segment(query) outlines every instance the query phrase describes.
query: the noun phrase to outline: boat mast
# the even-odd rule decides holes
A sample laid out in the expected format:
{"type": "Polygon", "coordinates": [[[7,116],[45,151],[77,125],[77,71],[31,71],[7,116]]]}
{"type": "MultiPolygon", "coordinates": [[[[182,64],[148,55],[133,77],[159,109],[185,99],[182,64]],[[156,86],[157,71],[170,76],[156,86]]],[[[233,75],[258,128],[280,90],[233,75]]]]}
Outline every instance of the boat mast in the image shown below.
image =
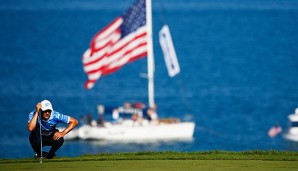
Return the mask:
{"type": "Polygon", "coordinates": [[[148,97],[149,107],[154,107],[155,104],[154,99],[154,55],[153,50],[152,31],[152,7],[151,0],[146,0],[146,13],[147,39],[147,61],[148,79],[148,97]]]}

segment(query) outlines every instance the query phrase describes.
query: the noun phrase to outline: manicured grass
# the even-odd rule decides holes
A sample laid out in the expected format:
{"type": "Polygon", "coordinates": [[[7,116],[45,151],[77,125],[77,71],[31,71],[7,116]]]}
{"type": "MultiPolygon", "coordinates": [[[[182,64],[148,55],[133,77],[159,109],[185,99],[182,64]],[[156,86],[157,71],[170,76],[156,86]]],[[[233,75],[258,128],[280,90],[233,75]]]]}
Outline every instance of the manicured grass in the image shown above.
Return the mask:
{"type": "Polygon", "coordinates": [[[13,164],[11,163],[1,164],[1,170],[15,171],[16,170],[28,170],[59,171],[64,171],[69,170],[74,171],[78,170],[99,171],[109,170],[114,171],[145,171],[149,170],[156,171],[168,171],[183,170],[187,171],[208,170],[221,170],[225,171],[238,170],[243,170],[278,171],[297,170],[298,166],[298,162],[288,161],[272,161],[250,160],[124,160],[119,161],[85,161],[63,162],[55,162],[49,161],[41,163],[19,163],[13,164]]]}
{"type": "Polygon", "coordinates": [[[266,170],[270,171],[279,170],[297,170],[298,166],[298,152],[260,151],[233,152],[219,151],[212,151],[210,152],[147,152],[125,153],[102,154],[94,155],[86,155],[74,158],[60,157],[50,160],[44,158],[43,163],[39,163],[39,160],[31,159],[4,159],[0,160],[0,164],[1,170],[50,170],[60,171],[69,170],[100,170],[125,171],[152,170],[157,171],[161,170],[165,171],[180,170],[192,171],[193,170],[253,170],[266,170]]]}

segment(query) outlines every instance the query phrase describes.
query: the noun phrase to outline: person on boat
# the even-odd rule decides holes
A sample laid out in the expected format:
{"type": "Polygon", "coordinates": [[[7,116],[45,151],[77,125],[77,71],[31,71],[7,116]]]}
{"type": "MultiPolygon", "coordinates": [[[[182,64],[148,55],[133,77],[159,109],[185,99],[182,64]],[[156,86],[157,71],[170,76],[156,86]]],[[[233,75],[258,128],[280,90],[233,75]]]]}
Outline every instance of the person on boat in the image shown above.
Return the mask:
{"type": "Polygon", "coordinates": [[[122,115],[122,119],[127,119],[131,117],[131,115],[136,114],[140,117],[144,116],[143,115],[143,113],[141,109],[136,108],[131,105],[131,103],[127,102],[126,102],[123,104],[124,105],[117,108],[113,109],[113,114],[112,112],[113,118],[113,119],[117,120],[118,119],[120,114],[122,115]]]}
{"type": "Polygon", "coordinates": [[[137,122],[139,119],[139,115],[135,113],[133,113],[131,119],[133,120],[131,121],[137,122]]]}
{"type": "Polygon", "coordinates": [[[146,105],[141,102],[136,102],[138,103],[135,103],[132,105],[134,108],[141,109],[141,110],[146,109],[146,105]]]}
{"type": "Polygon", "coordinates": [[[97,126],[104,126],[104,119],[102,114],[99,114],[98,117],[97,122],[96,120],[97,126]]]}
{"type": "Polygon", "coordinates": [[[142,116],[144,115],[142,114],[146,114],[147,108],[147,107],[144,103],[140,102],[139,102],[132,104],[133,108],[135,108],[138,112],[137,113],[142,116]]]}
{"type": "Polygon", "coordinates": [[[91,125],[92,125],[93,118],[92,117],[90,113],[87,113],[85,116],[86,124],[91,125]]]}
{"type": "Polygon", "coordinates": [[[148,108],[147,111],[148,121],[149,119],[150,123],[158,124],[159,123],[159,119],[155,108],[148,108]]]}
{"type": "Polygon", "coordinates": [[[100,127],[104,126],[104,119],[103,114],[104,116],[105,107],[102,105],[98,105],[97,107],[98,117],[97,122],[97,126],[101,126],[100,127]]]}
{"type": "Polygon", "coordinates": [[[54,157],[57,150],[63,145],[64,141],[63,137],[78,125],[78,121],[74,118],[67,115],[61,114],[60,112],[54,111],[51,102],[47,100],[43,100],[42,102],[38,102],[35,110],[31,112],[28,116],[28,123],[27,127],[30,132],[29,140],[33,150],[35,153],[35,157],[39,157],[43,156],[50,159],[54,157]],[[64,123],[69,125],[62,131],[60,131],[55,127],[59,123],[64,123]],[[42,146],[51,146],[49,152],[42,152],[42,146]],[[42,136],[42,142],[40,139],[40,131],[42,136]],[[41,132],[40,130],[41,127],[41,132]]]}

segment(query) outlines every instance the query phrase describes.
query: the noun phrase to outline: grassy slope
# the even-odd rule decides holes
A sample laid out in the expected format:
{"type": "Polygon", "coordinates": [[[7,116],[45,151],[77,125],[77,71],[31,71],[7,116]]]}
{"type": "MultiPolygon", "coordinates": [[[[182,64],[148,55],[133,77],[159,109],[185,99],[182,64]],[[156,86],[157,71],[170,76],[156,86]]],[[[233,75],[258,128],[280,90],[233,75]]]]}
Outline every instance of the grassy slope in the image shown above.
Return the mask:
{"type": "Polygon", "coordinates": [[[133,171],[136,170],[155,170],[153,171],[163,170],[167,171],[174,170],[185,170],[189,171],[196,170],[269,170],[296,170],[298,167],[298,152],[259,151],[236,152],[216,151],[209,152],[147,152],[125,153],[102,154],[94,155],[86,155],[73,158],[61,157],[50,160],[44,159],[41,165],[38,160],[32,159],[4,159],[0,160],[0,164],[1,170],[53,170],[57,171],[62,170],[118,170],[116,171],[125,170],[133,171]]]}

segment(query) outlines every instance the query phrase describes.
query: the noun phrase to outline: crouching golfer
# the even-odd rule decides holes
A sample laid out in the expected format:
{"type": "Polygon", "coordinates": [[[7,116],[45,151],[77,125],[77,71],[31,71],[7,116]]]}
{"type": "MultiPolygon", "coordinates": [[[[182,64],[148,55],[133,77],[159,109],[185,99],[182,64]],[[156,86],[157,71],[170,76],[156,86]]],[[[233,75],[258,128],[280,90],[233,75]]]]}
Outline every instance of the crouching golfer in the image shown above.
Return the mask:
{"type": "Polygon", "coordinates": [[[64,141],[64,136],[68,133],[75,127],[77,126],[78,122],[77,120],[69,116],[65,115],[53,110],[52,104],[48,100],[44,100],[36,105],[36,109],[29,114],[28,119],[28,130],[31,132],[29,138],[30,143],[37,157],[43,156],[50,159],[54,157],[57,150],[63,145],[64,141]],[[56,127],[57,123],[63,123],[68,124],[67,128],[60,132],[56,127]],[[49,152],[42,152],[42,146],[51,146],[49,152]],[[39,115],[39,111],[41,116],[41,121],[39,115]],[[40,136],[40,131],[41,133],[42,136],[40,136]],[[41,127],[41,132],[40,130],[41,127]]]}

